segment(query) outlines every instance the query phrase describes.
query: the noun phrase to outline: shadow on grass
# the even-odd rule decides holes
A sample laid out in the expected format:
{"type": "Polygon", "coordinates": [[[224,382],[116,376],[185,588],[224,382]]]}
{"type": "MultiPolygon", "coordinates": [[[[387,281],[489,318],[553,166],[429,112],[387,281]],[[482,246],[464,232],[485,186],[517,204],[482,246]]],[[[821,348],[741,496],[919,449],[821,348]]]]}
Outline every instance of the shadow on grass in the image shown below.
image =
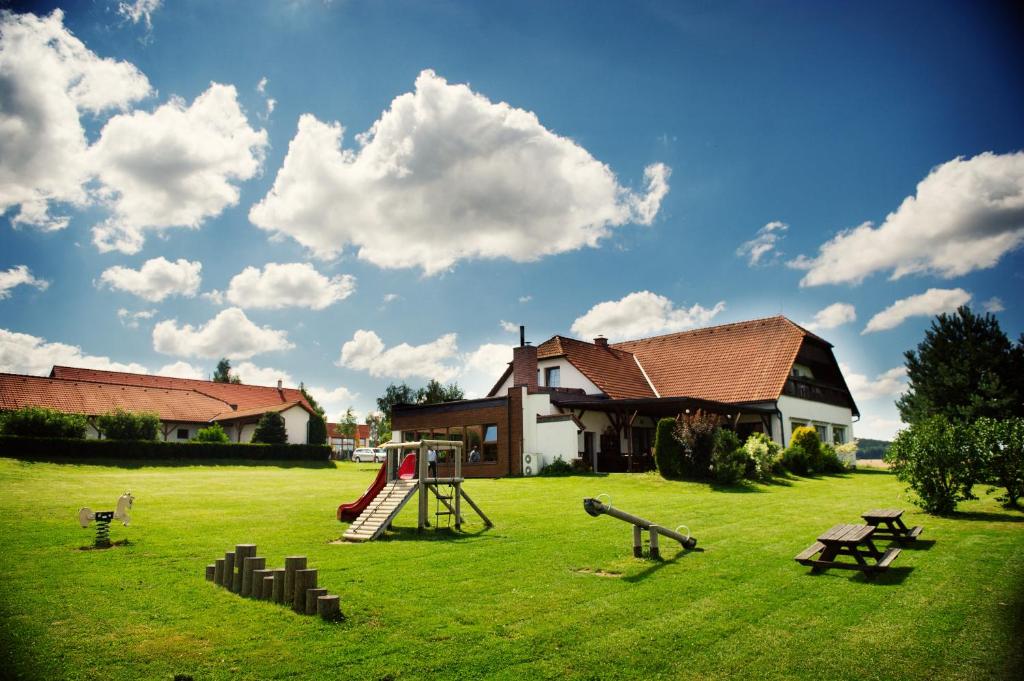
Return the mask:
{"type": "Polygon", "coordinates": [[[97,466],[129,469],[156,468],[226,466],[324,469],[335,467],[333,461],[297,461],[275,460],[241,459],[180,459],[131,461],[123,459],[76,459],[56,457],[18,459],[19,463],[28,466],[38,464],[55,464],[79,466],[97,466]]]}
{"type": "Polygon", "coordinates": [[[648,559],[651,563],[651,565],[637,574],[623,577],[621,581],[632,583],[636,583],[642,581],[668,565],[676,563],[681,558],[694,553],[702,553],[705,549],[698,547],[691,550],[681,549],[671,558],[663,558],[659,560],[653,559],[648,559]]]}
{"type": "Polygon", "coordinates": [[[445,527],[435,528],[431,527],[421,531],[414,527],[398,527],[388,531],[379,539],[387,541],[445,542],[454,541],[459,542],[488,538],[484,536],[494,528],[479,527],[471,531],[458,531],[453,528],[445,527]]]}
{"type": "Polygon", "coordinates": [[[836,579],[845,579],[852,582],[862,582],[869,585],[878,586],[892,586],[901,584],[915,568],[908,566],[899,567],[891,567],[886,570],[875,573],[871,576],[860,570],[851,570],[831,568],[827,569],[809,570],[806,574],[811,577],[820,578],[830,577],[836,579]]]}
{"type": "Polygon", "coordinates": [[[1024,522],[1024,514],[1014,512],[1010,511],[1006,513],[986,512],[957,512],[943,517],[955,520],[968,520],[992,522],[1000,522],[1019,523],[1024,522]]]}
{"type": "Polygon", "coordinates": [[[893,545],[897,546],[903,550],[929,550],[936,542],[936,540],[930,539],[918,539],[911,541],[906,541],[902,543],[894,542],[893,545]]]}
{"type": "Polygon", "coordinates": [[[759,488],[751,482],[743,479],[742,481],[728,485],[712,481],[710,484],[711,491],[730,493],[763,493],[766,491],[759,488]]]}

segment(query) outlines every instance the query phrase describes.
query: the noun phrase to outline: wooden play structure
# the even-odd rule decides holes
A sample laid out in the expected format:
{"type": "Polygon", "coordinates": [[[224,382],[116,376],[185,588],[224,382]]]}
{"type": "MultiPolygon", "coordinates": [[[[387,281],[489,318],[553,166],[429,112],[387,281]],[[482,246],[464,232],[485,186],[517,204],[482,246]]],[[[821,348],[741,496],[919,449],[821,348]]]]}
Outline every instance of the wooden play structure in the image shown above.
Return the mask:
{"type": "Polygon", "coordinates": [[[633,552],[635,557],[639,558],[643,556],[642,537],[642,530],[647,530],[649,534],[650,558],[655,559],[660,559],[659,535],[663,535],[680,543],[684,549],[695,549],[697,540],[688,533],[684,535],[679,533],[677,528],[673,530],[659,526],[644,519],[613,507],[610,498],[607,502],[603,502],[598,498],[585,498],[583,502],[584,510],[590,515],[594,517],[605,514],[633,525],[633,552]]]}
{"type": "Polygon", "coordinates": [[[356,502],[341,505],[338,510],[338,519],[353,521],[342,536],[344,540],[356,542],[372,541],[382,535],[405,505],[418,493],[418,527],[420,531],[429,526],[429,494],[436,499],[435,525],[440,517],[448,517],[458,531],[463,524],[462,505],[463,500],[478,514],[488,528],[494,525],[464,490],[462,473],[463,443],[459,441],[435,440],[421,440],[416,442],[390,443],[383,445],[387,453],[386,460],[374,482],[356,502]],[[430,449],[439,455],[443,453],[453,457],[454,468],[453,477],[432,477],[428,457],[430,449]]]}

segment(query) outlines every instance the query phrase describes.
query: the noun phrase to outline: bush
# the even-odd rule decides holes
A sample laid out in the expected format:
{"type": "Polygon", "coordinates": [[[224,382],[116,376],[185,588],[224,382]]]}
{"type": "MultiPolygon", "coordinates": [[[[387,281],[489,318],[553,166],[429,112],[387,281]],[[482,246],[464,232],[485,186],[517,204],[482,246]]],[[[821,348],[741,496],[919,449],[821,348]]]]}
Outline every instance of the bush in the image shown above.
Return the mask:
{"type": "Polygon", "coordinates": [[[794,430],[791,436],[790,447],[797,446],[802,449],[806,457],[807,465],[807,472],[822,472],[824,468],[822,445],[815,428],[810,426],[802,426],[794,430]]]}
{"type": "Polygon", "coordinates": [[[255,443],[276,444],[283,444],[287,443],[287,433],[284,419],[279,412],[268,412],[263,414],[258,423],[251,441],[255,443]]]}
{"type": "Polygon", "coordinates": [[[898,433],[885,458],[900,481],[907,483],[916,496],[914,502],[929,513],[946,514],[954,511],[959,501],[975,498],[971,492],[978,466],[971,427],[956,423],[952,423],[942,416],[934,416],[914,424],[898,433]]]}
{"type": "Polygon", "coordinates": [[[129,412],[122,409],[117,409],[101,415],[97,418],[97,428],[105,438],[115,440],[156,440],[160,423],[159,415],[149,412],[129,412]]]}
{"type": "Polygon", "coordinates": [[[555,460],[543,467],[539,473],[540,476],[547,476],[551,477],[572,475],[575,472],[573,466],[567,462],[559,455],[555,460]]]}
{"type": "Polygon", "coordinates": [[[669,418],[664,418],[658,421],[656,429],[654,458],[656,467],[663,478],[672,479],[680,477],[682,470],[683,447],[673,433],[677,424],[675,419],[669,418]]]}
{"type": "Polygon", "coordinates": [[[196,435],[191,441],[193,442],[212,443],[226,443],[230,442],[229,437],[219,423],[215,423],[210,426],[199,430],[196,435]]]}
{"type": "Polygon", "coordinates": [[[747,469],[748,457],[746,452],[743,448],[737,435],[731,430],[720,428],[715,433],[711,461],[712,474],[717,482],[728,485],[737,483],[744,475],[747,469]]]}
{"type": "Polygon", "coordinates": [[[308,441],[309,444],[319,445],[326,444],[327,440],[327,427],[325,419],[319,414],[311,414],[309,422],[308,441]]]}
{"type": "Polygon", "coordinates": [[[695,479],[708,479],[711,474],[711,460],[714,449],[715,435],[720,425],[720,417],[698,409],[694,414],[681,415],[677,420],[674,434],[677,440],[682,443],[683,449],[681,473],[684,477],[695,479]]]}
{"type": "Polygon", "coordinates": [[[781,459],[781,464],[786,470],[795,475],[806,476],[810,474],[811,468],[811,456],[798,444],[792,444],[783,451],[781,459]]]}
{"type": "Polygon", "coordinates": [[[78,414],[70,414],[43,407],[24,407],[19,409],[0,414],[0,432],[4,435],[27,437],[48,437],[81,439],[85,437],[88,423],[85,416],[78,414]]]}
{"type": "Polygon", "coordinates": [[[827,443],[820,446],[820,468],[817,472],[826,473],[840,473],[846,471],[846,467],[840,459],[835,448],[830,444],[827,443]]]}
{"type": "Polygon", "coordinates": [[[780,464],[781,446],[764,433],[757,432],[750,434],[744,446],[748,459],[754,465],[750,475],[754,479],[764,481],[770,480],[773,473],[780,464]]]}
{"type": "Polygon", "coordinates": [[[972,425],[972,435],[976,452],[976,464],[979,470],[977,479],[1005,488],[1006,494],[998,499],[1010,507],[1017,506],[1018,499],[1024,496],[1024,418],[1017,417],[1008,419],[999,420],[988,418],[980,418],[972,425]]]}
{"type": "Polygon", "coordinates": [[[857,440],[850,440],[852,441],[836,446],[834,449],[840,461],[847,470],[851,470],[856,468],[856,464],[859,446],[857,440]]]}
{"type": "Polygon", "coordinates": [[[118,460],[131,462],[187,459],[200,461],[205,460],[328,461],[330,448],[326,446],[308,445],[280,445],[190,442],[176,442],[125,440],[103,440],[48,438],[29,438],[0,436],[0,456],[26,460],[118,460]]]}

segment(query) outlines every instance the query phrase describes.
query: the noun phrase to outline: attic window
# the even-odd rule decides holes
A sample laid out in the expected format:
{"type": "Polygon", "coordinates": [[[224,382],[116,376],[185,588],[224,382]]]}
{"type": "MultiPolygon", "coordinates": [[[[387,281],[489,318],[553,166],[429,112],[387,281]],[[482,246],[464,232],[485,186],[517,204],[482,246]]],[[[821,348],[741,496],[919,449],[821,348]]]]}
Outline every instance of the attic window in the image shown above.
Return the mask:
{"type": "Polygon", "coordinates": [[[560,387],[560,367],[555,366],[544,369],[545,375],[544,385],[548,387],[560,387]]]}

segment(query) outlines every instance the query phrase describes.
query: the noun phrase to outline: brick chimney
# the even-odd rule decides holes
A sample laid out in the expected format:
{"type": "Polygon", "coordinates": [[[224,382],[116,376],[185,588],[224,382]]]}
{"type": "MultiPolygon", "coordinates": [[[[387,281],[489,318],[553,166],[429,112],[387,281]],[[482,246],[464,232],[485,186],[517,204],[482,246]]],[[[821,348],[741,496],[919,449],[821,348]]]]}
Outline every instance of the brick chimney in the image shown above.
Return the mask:
{"type": "Polygon", "coordinates": [[[529,389],[536,389],[538,382],[537,374],[538,370],[537,348],[525,342],[525,327],[520,325],[520,346],[513,348],[513,386],[525,386],[529,389]]]}
{"type": "Polygon", "coordinates": [[[607,338],[601,335],[594,339],[594,344],[599,347],[608,348],[608,342],[607,338]]]}

